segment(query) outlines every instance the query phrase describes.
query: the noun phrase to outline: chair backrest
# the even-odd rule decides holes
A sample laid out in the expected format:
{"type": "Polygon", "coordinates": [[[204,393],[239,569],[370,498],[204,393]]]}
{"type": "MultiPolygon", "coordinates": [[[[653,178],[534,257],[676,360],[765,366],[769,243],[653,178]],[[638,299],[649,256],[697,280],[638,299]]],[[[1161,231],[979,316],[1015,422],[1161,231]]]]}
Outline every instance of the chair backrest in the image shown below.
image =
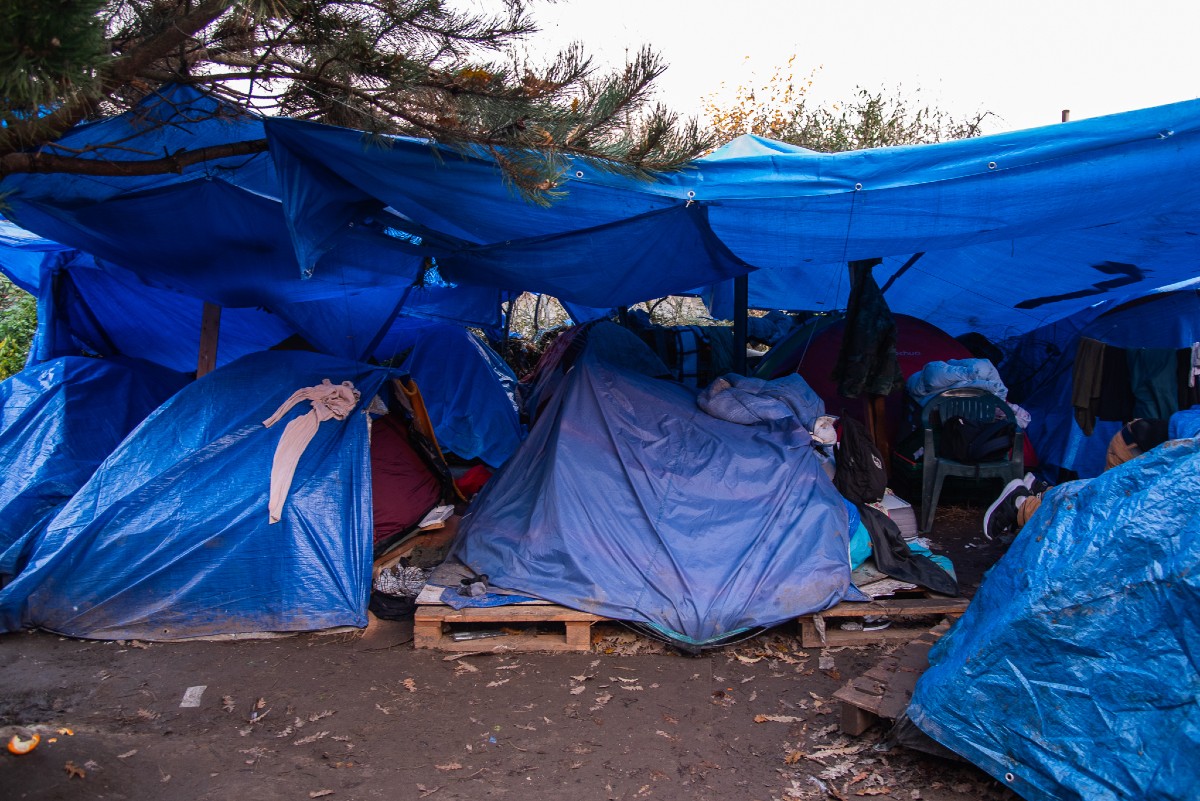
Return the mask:
{"type": "Polygon", "coordinates": [[[927,429],[935,429],[944,421],[956,416],[961,416],[970,422],[979,423],[989,423],[1003,418],[1016,426],[1016,415],[1005,401],[981,388],[973,387],[959,387],[945,390],[933,396],[926,404],[922,412],[922,426],[927,429]],[[937,422],[933,417],[937,412],[937,422]]]}
{"type": "Polygon", "coordinates": [[[1005,462],[1017,458],[1012,449],[1023,447],[1014,411],[1005,401],[981,388],[965,387],[945,390],[932,397],[922,411],[922,423],[925,430],[926,452],[965,461],[969,464],[1005,462]],[[950,453],[942,455],[943,439],[942,428],[946,422],[960,416],[966,422],[968,430],[974,430],[974,439],[964,441],[962,428],[954,430],[953,447],[946,441],[950,453]],[[1004,428],[988,427],[1000,421],[1004,422],[1004,428]],[[997,448],[1004,448],[999,454],[997,448]]]}

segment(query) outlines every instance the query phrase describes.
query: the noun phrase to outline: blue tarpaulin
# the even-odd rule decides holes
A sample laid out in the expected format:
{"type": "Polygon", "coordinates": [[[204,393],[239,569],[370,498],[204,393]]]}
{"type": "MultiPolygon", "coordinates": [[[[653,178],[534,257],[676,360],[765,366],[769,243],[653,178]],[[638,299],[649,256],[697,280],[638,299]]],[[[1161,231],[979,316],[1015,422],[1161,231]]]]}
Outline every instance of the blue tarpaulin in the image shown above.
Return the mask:
{"type": "Polygon", "coordinates": [[[306,352],[270,352],[248,356],[195,381],[160,407],[99,468],[50,523],[23,573],[0,592],[0,623],[6,631],[30,624],[73,636],[110,639],[131,638],[166,640],[220,633],[311,630],[342,625],[365,626],[372,550],[372,510],[367,416],[363,410],[390,375],[386,370],[306,352]],[[323,381],[352,381],[363,397],[359,407],[343,421],[325,421],[301,456],[279,524],[268,525],[268,498],[273,457],[286,423],[311,411],[308,402],[294,407],[277,426],[267,428],[262,424],[294,391],[323,381]]]}
{"type": "Polygon", "coordinates": [[[938,144],[823,154],[752,137],[742,138],[676,172],[641,181],[582,161],[571,162],[554,189],[564,196],[546,208],[530,203],[506,186],[494,159],[402,137],[371,137],[353,130],[231,111],[191,89],[170,86],[130,115],[78,127],[63,142],[76,150],[128,135],[127,151],[97,151],[98,157],[123,158],[267,137],[270,153],[189,166],[178,175],[102,178],[61,175],[11,175],[1,185],[16,221],[32,231],[133,271],[149,283],[227,305],[262,307],[285,319],[325,350],[362,357],[375,344],[386,307],[450,319],[476,315],[510,291],[547,291],[580,306],[607,308],[672,293],[704,291],[720,316],[729,316],[730,277],[750,273],[750,304],[759,308],[839,309],[847,302],[846,260],[883,257],[875,273],[893,310],[930,320],[953,334],[976,329],[996,340],[1037,327],[1108,297],[1146,291],[1192,277],[1199,246],[1192,230],[1200,191],[1190,177],[1200,161],[1200,100],[1053,126],[938,144]],[[424,278],[433,262],[455,287],[426,287],[424,278]],[[287,311],[297,302],[329,306],[323,313],[287,311]],[[422,288],[421,308],[408,306],[414,288],[422,288]]]}
{"type": "Polygon", "coordinates": [[[30,551],[50,521],[135,426],[186,382],[184,376],[145,363],[72,357],[63,357],[25,370],[0,383],[0,487],[0,585],[21,571],[30,551]]]}
{"type": "Polygon", "coordinates": [[[478,458],[495,468],[503,464],[519,444],[524,434],[520,420],[516,392],[517,378],[505,362],[480,339],[461,327],[445,323],[401,317],[396,320],[375,351],[379,359],[402,369],[411,376],[420,389],[440,446],[466,460],[478,458]]]}
{"type": "Polygon", "coordinates": [[[1123,801],[1127,799],[1193,799],[1200,784],[1200,716],[1197,704],[1200,692],[1200,508],[1200,439],[1171,441],[1094,479],[1066,483],[1053,489],[979,589],[966,613],[930,653],[930,668],[919,680],[908,714],[928,735],[976,764],[1029,801],[1123,801]]]}
{"type": "Polygon", "coordinates": [[[454,554],[497,586],[605,616],[647,623],[680,642],[705,643],[752,626],[765,626],[827,608],[852,593],[848,553],[850,521],[846,506],[813,452],[808,433],[798,425],[741,425],[711,417],[698,408],[696,391],[616,365],[588,343],[517,452],[490,481],[462,521],[454,554]]]}

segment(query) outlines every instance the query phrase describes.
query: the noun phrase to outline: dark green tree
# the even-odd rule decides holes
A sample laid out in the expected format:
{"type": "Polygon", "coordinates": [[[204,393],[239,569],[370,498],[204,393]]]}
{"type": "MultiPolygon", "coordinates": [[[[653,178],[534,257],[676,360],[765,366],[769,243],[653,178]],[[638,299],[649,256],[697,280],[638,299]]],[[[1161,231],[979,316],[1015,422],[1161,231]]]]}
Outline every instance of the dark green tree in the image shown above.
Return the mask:
{"type": "Polygon", "coordinates": [[[0,381],[22,370],[37,326],[36,301],[33,297],[16,286],[6,277],[0,275],[0,381]]]}
{"type": "Polygon", "coordinates": [[[601,75],[579,44],[538,65],[519,49],[537,30],[523,0],[495,0],[493,13],[466,13],[437,0],[11,0],[0,5],[0,175],[32,171],[152,174],[213,157],[261,152],[264,141],[246,142],[131,162],[103,160],[103,153],[73,153],[47,145],[80,121],[125,110],[167,82],[195,85],[246,108],[384,133],[414,135],[457,146],[490,148],[514,185],[531,197],[544,200],[552,194],[566,156],[593,157],[632,174],[674,168],[703,151],[709,143],[694,121],[682,121],[662,106],[650,106],[652,84],[666,67],[656,53],[642,49],[623,69],[601,75]]]}

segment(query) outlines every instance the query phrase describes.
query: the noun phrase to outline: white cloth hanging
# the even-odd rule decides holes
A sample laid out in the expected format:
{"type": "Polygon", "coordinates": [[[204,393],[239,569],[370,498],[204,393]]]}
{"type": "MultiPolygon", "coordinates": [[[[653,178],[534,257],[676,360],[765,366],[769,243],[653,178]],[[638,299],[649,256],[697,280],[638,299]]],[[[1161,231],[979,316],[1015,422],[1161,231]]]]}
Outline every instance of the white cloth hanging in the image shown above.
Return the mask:
{"type": "Polygon", "coordinates": [[[358,404],[361,395],[349,380],[335,385],[325,378],[321,384],[295,391],[263,425],[269,428],[281,419],[295,405],[308,399],[313,407],[308,414],[295,418],[285,427],[274,454],[270,479],[269,522],[273,524],[280,521],[282,511],[299,459],[318,429],[320,423],[331,419],[344,420],[358,404]]]}

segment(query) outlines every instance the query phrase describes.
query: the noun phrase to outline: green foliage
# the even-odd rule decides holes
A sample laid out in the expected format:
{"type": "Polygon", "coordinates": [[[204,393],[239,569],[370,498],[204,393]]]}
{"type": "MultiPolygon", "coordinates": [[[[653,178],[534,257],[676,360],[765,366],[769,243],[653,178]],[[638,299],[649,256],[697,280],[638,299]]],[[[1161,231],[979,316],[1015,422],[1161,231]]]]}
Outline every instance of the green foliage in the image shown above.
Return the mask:
{"type": "Polygon", "coordinates": [[[873,91],[860,87],[850,101],[825,107],[812,104],[807,95],[815,80],[815,71],[801,81],[792,74],[794,56],[785,66],[776,69],[763,87],[738,86],[736,101],[723,105],[710,98],[707,109],[711,128],[718,141],[726,142],[745,134],[753,134],[824,152],[837,152],[887,146],[923,144],[978,136],[991,112],[979,112],[967,118],[958,118],[921,100],[919,89],[909,95],[899,87],[892,91],[873,91]]]}
{"type": "Polygon", "coordinates": [[[36,304],[35,298],[17,287],[7,278],[0,274],[0,379],[4,379],[20,371],[24,368],[29,349],[37,327],[36,304]]]}

